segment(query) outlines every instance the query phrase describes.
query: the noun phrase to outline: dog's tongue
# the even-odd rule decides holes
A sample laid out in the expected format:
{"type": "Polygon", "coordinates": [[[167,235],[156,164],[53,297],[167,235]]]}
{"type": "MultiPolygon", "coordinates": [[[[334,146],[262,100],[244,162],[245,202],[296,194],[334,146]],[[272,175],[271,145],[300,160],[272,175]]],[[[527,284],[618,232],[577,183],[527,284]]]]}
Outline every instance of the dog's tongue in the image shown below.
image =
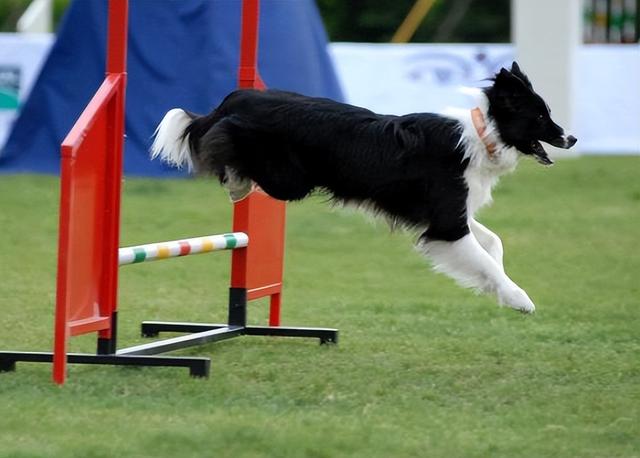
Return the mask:
{"type": "Polygon", "coordinates": [[[547,153],[544,149],[540,142],[534,140],[531,144],[531,147],[534,153],[534,158],[540,163],[548,166],[554,163],[549,157],[547,153]]]}

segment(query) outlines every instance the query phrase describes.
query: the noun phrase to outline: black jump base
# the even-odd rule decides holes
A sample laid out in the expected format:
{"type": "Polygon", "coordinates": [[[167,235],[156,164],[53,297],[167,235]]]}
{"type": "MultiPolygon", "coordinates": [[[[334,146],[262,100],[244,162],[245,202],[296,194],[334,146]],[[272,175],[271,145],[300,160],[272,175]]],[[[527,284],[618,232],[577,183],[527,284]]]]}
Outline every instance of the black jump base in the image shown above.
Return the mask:
{"type": "MultiPolygon", "coordinates": [[[[208,377],[210,373],[210,357],[154,356],[164,353],[242,336],[260,336],[317,338],[321,344],[338,344],[338,329],[329,328],[295,327],[271,326],[252,326],[246,324],[246,291],[232,288],[230,292],[229,315],[229,322],[225,324],[216,324],[177,322],[144,321],[141,325],[141,333],[143,337],[157,337],[161,332],[182,333],[186,335],[151,342],[117,350],[116,345],[117,313],[113,317],[112,339],[98,339],[97,354],[67,353],[67,363],[72,364],[85,364],[131,366],[170,367],[187,367],[191,376],[198,377],[208,377]]],[[[16,362],[53,363],[53,352],[20,352],[0,351],[0,372],[12,371],[16,369],[16,362]]]]}

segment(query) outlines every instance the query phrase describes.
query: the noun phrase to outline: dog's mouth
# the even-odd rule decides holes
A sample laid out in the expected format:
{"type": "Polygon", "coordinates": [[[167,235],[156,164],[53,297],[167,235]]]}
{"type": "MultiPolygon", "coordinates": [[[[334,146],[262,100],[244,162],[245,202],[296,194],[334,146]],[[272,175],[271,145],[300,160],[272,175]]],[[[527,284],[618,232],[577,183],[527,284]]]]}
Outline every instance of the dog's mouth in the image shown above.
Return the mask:
{"type": "MultiPolygon", "coordinates": [[[[532,140],[529,145],[530,152],[538,162],[546,166],[550,166],[554,163],[548,155],[539,141],[535,140],[532,140]]],[[[547,142],[553,146],[565,149],[569,149],[578,141],[573,135],[565,136],[564,135],[547,142]]]]}
{"type": "Polygon", "coordinates": [[[550,166],[554,164],[554,163],[548,155],[539,141],[533,140],[529,145],[531,149],[533,155],[538,162],[546,166],[550,166]]]}

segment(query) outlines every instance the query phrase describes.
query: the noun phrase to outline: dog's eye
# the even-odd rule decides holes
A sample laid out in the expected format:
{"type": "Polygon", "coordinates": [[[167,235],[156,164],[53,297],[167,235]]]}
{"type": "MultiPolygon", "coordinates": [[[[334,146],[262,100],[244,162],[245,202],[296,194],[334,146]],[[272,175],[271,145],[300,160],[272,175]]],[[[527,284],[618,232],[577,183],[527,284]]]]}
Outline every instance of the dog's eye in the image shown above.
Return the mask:
{"type": "Polygon", "coordinates": [[[538,120],[542,120],[544,119],[544,115],[541,114],[537,116],[538,120]]]}

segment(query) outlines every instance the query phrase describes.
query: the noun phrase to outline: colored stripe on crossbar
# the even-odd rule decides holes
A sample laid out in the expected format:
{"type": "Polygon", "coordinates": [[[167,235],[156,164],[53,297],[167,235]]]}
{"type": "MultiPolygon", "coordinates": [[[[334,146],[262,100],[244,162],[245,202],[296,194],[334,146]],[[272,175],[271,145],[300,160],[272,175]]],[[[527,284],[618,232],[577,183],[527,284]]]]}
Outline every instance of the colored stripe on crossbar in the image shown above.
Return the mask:
{"type": "Polygon", "coordinates": [[[247,234],[240,232],[199,237],[173,241],[161,242],[129,247],[119,248],[119,265],[123,265],[146,262],[157,260],[194,254],[210,252],[218,250],[223,250],[241,248],[248,246],[248,238],[247,234]]]}
{"type": "Polygon", "coordinates": [[[228,249],[232,249],[236,247],[237,241],[235,237],[231,234],[225,234],[224,236],[226,240],[226,248],[228,249]]]}

